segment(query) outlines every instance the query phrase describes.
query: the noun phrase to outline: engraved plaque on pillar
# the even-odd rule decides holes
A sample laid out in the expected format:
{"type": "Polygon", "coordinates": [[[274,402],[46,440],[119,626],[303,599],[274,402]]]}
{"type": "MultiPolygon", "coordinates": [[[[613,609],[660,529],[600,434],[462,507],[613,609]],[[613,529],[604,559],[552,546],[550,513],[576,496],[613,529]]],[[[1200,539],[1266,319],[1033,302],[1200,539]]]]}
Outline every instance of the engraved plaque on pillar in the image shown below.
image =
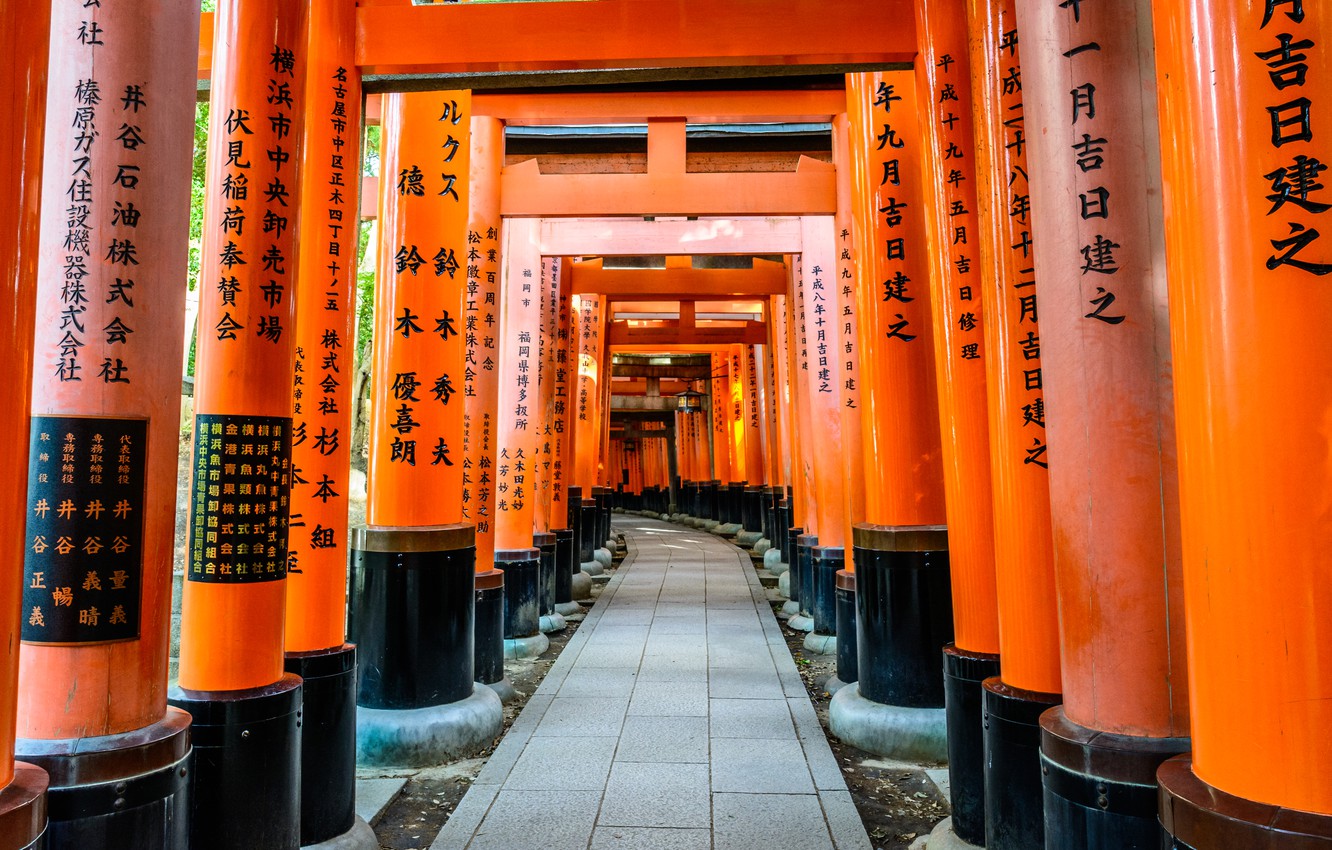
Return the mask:
{"type": "Polygon", "coordinates": [[[139,638],[143,561],[143,532],[146,491],[147,419],[67,416],[33,416],[31,421],[23,600],[22,641],[40,644],[93,644],[139,638]]]}
{"type": "Polygon", "coordinates": [[[189,517],[190,530],[186,577],[190,581],[236,584],[275,581],[286,577],[288,551],[289,497],[292,480],[291,457],[292,428],[290,418],[197,413],[192,471],[194,480],[189,517]]]}

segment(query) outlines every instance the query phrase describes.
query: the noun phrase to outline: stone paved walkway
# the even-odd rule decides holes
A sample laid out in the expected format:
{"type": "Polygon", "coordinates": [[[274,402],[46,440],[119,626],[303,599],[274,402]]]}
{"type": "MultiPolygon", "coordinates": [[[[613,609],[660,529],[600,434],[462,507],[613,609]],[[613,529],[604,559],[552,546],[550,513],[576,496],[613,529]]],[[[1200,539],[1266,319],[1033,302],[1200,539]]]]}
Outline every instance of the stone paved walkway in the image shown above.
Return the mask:
{"type": "Polygon", "coordinates": [[[871,845],[747,554],[710,534],[652,520],[617,516],[614,526],[625,534],[628,556],[433,844],[431,850],[555,850],[626,848],[630,850],[869,850],[871,845]]]}

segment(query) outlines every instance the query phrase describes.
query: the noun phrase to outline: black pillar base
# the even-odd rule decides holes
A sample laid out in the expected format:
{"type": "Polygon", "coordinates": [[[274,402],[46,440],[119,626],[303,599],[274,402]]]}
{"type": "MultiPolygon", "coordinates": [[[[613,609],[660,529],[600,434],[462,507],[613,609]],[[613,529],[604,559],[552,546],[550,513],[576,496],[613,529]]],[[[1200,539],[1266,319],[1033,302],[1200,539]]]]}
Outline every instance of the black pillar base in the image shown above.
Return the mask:
{"type": "Polygon", "coordinates": [[[783,498],[777,505],[777,539],[772,542],[780,549],[782,561],[790,565],[791,561],[793,541],[791,522],[791,507],[789,501],[783,498]]]}
{"type": "Polygon", "coordinates": [[[565,495],[566,499],[565,508],[567,519],[567,526],[573,536],[574,556],[578,555],[581,548],[581,516],[582,488],[577,486],[568,486],[565,495]]]}
{"type": "Polygon", "coordinates": [[[854,562],[857,575],[859,678],[860,695],[876,703],[911,708],[942,708],[944,704],[943,680],[939,666],[939,651],[954,638],[946,529],[941,526],[883,526],[859,525],[854,528],[854,562]]]}
{"type": "Polygon", "coordinates": [[[17,761],[14,765],[14,779],[0,790],[0,850],[45,850],[46,846],[48,777],[45,771],[35,765],[17,761]]]}
{"type": "Polygon", "coordinates": [[[1040,737],[1039,717],[1042,713],[1060,702],[1061,695],[1021,690],[1003,683],[999,677],[993,677],[984,681],[982,695],[985,762],[985,847],[989,850],[1031,850],[1044,847],[1043,788],[1039,755],[1040,737]]]}
{"type": "Polygon", "coordinates": [[[285,670],[300,677],[304,681],[301,759],[301,790],[300,839],[303,846],[321,843],[347,833],[355,824],[356,714],[356,647],[346,644],[329,650],[286,654],[285,670]]]}
{"type": "Polygon", "coordinates": [[[474,689],[475,527],[462,524],[427,528],[353,528],[351,535],[351,588],[348,624],[349,640],[359,648],[358,706],[375,709],[409,710],[453,703],[470,697],[474,689]]]}
{"type": "Polygon", "coordinates": [[[540,550],[536,548],[497,550],[495,554],[495,567],[504,573],[504,639],[510,639],[529,637],[540,633],[539,597],[540,593],[540,550]]]}
{"type": "Polygon", "coordinates": [[[762,533],[762,494],[763,488],[759,486],[746,486],[742,494],[742,525],[745,530],[752,533],[762,533]]]}
{"type": "Polygon", "coordinates": [[[814,584],[813,551],[818,543],[817,535],[803,534],[796,539],[796,562],[791,565],[796,572],[790,581],[792,588],[792,599],[800,603],[800,615],[812,618],[814,598],[814,584]],[[798,583],[798,596],[795,590],[798,583]]]}
{"type": "Polygon", "coordinates": [[[475,613],[474,648],[475,680],[487,685],[497,684],[504,679],[504,572],[494,569],[475,574],[475,613]]]}
{"type": "Polygon", "coordinates": [[[800,604],[801,551],[802,545],[799,541],[805,537],[803,528],[794,527],[787,530],[790,543],[790,552],[787,562],[789,566],[788,591],[788,600],[800,604]]]}
{"type": "Polygon", "coordinates": [[[1086,728],[1067,719],[1061,706],[1047,710],[1041,717],[1041,762],[1043,778],[1046,848],[1079,847],[1088,850],[1160,850],[1163,835],[1158,818],[1157,768],[1167,759],[1188,751],[1191,744],[1187,738],[1149,738],[1112,734],[1086,728]]]}
{"type": "Polygon", "coordinates": [[[813,587],[813,599],[811,610],[814,623],[813,632],[820,635],[838,635],[836,588],[837,576],[845,564],[845,550],[841,547],[827,547],[819,546],[812,549],[811,556],[813,587]]]}
{"type": "Polygon", "coordinates": [[[555,604],[572,602],[572,575],[579,570],[579,564],[575,559],[574,533],[572,529],[557,529],[553,532],[555,539],[555,576],[554,599],[555,604]]]}
{"type": "Polygon", "coordinates": [[[858,681],[858,671],[856,573],[844,570],[836,572],[835,580],[837,647],[837,677],[844,685],[858,681]]]}
{"type": "Polygon", "coordinates": [[[161,721],[138,730],[116,735],[62,740],[20,739],[16,742],[17,758],[43,769],[49,778],[47,845],[94,850],[138,850],[141,846],[164,850],[187,850],[189,824],[188,763],[190,752],[190,715],[171,707],[161,721]]]}
{"type": "Polygon", "coordinates": [[[271,685],[254,689],[206,692],[172,688],[168,695],[169,703],[192,714],[193,767],[188,792],[190,801],[189,850],[234,850],[243,846],[271,850],[297,850],[300,846],[302,681],[290,672],[271,685]]]}
{"type": "Polygon", "coordinates": [[[556,575],[556,539],[554,534],[547,532],[534,534],[534,546],[540,551],[538,612],[540,616],[548,616],[554,613],[556,575]]]}
{"type": "Polygon", "coordinates": [[[982,699],[982,682],[1000,673],[999,655],[969,652],[950,644],[943,649],[943,663],[949,775],[953,830],[957,837],[973,845],[983,846],[985,841],[985,798],[984,737],[982,699]]]}
{"type": "Polygon", "coordinates": [[[1160,845],[1165,850],[1318,850],[1332,847],[1332,816],[1285,808],[1244,799],[1215,788],[1197,777],[1192,770],[1191,758],[1185,755],[1168,759],[1158,769],[1160,821],[1165,834],[1160,845]]]}
{"type": "Polygon", "coordinates": [[[598,521],[596,503],[594,499],[582,499],[580,505],[579,534],[579,550],[578,555],[580,564],[589,562],[593,560],[595,550],[600,547],[601,543],[596,542],[598,521]]]}

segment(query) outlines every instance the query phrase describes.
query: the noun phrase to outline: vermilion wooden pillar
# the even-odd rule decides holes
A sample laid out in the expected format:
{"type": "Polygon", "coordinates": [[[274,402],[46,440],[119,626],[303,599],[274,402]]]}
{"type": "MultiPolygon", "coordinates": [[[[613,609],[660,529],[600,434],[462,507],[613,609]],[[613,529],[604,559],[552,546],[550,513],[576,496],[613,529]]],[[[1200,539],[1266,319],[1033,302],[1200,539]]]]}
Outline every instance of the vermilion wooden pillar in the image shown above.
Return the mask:
{"type": "Polygon", "coordinates": [[[492,687],[504,699],[515,695],[505,677],[503,665],[503,641],[504,573],[495,568],[495,470],[499,377],[499,282],[501,271],[501,243],[500,184],[504,150],[504,126],[499,120],[488,116],[472,116],[468,224],[461,334],[465,345],[463,377],[464,424],[462,472],[462,519],[476,528],[476,567],[474,673],[476,680],[492,687]]]}
{"type": "Polygon", "coordinates": [[[790,533],[793,521],[795,471],[793,437],[792,391],[790,378],[792,357],[792,348],[787,295],[778,295],[771,298],[769,310],[773,341],[774,403],[776,418],[776,446],[782,486],[778,497],[777,512],[778,541],[774,541],[781,553],[779,564],[785,563],[789,569],[793,540],[790,533]]]}
{"type": "Polygon", "coordinates": [[[199,15],[177,4],[155,2],[87,8],[62,4],[53,11],[46,145],[37,328],[24,593],[24,653],[19,682],[19,755],[47,769],[52,781],[50,842],[96,848],[154,841],[181,848],[187,840],[183,777],[161,784],[161,777],[179,770],[189,756],[189,715],[166,705],[174,516],[158,506],[174,506],[179,441],[181,344],[191,142],[184,130],[194,113],[193,63],[199,15]],[[145,802],[144,819],[130,828],[109,828],[112,800],[71,813],[68,802],[86,794],[90,773],[97,782],[126,781],[145,802]],[[149,21],[168,45],[162,50],[149,50],[149,21]]]}
{"type": "Polygon", "coordinates": [[[286,669],[304,679],[302,734],[302,847],[337,839],[370,847],[374,834],[355,815],[356,648],[346,642],[349,478],[354,368],[356,258],[359,234],[362,88],[354,60],[354,10],[338,0],[316,0],[309,5],[308,72],[305,106],[307,134],[302,163],[294,380],[292,464],[298,475],[293,484],[285,635],[286,669]]]}
{"type": "Polygon", "coordinates": [[[1039,761],[1039,713],[1059,702],[1060,664],[1049,501],[1049,457],[1044,430],[1031,422],[1044,404],[1036,267],[1032,250],[1034,234],[1029,206],[1028,134],[1024,125],[1019,38],[1012,0],[967,0],[977,156],[977,194],[991,452],[1001,676],[986,681],[984,699],[987,722],[986,846],[1001,850],[1030,847],[1043,841],[1039,761]]]}
{"type": "Polygon", "coordinates": [[[711,355],[710,407],[713,451],[713,475],[716,485],[712,490],[714,494],[712,520],[720,522],[728,522],[729,511],[723,511],[726,489],[732,480],[730,446],[728,422],[729,384],[727,377],[728,371],[728,355],[721,351],[714,351],[711,355]]]}
{"type": "MultiPolygon", "coordinates": [[[[1327,551],[1332,534],[1327,512],[1329,384],[1325,368],[1332,343],[1314,320],[1332,300],[1327,181],[1332,15],[1325,3],[1272,1],[1213,3],[1207,9],[1161,5],[1154,8],[1176,405],[1193,756],[1169,761],[1160,770],[1162,822],[1179,847],[1325,847],[1332,841],[1332,780],[1325,768],[1329,760],[1328,650],[1323,632],[1331,603],[1326,592],[1327,551]]],[[[1106,145],[1107,163],[1118,149],[1106,145]]]]}
{"type": "MultiPolygon", "coordinates": [[[[553,451],[551,479],[553,487],[551,521],[556,539],[556,613],[566,616],[582,612],[582,607],[573,599],[573,574],[580,572],[576,535],[578,509],[571,488],[573,472],[572,429],[570,425],[572,391],[576,384],[576,374],[571,357],[572,332],[569,287],[562,285],[556,294],[556,308],[554,334],[551,343],[554,349],[553,398],[551,408],[551,420],[553,451]]],[[[569,279],[569,260],[558,257],[559,277],[563,282],[569,279]]]]}
{"type": "Polygon", "coordinates": [[[1138,2],[1077,10],[1018,0],[1019,23],[1029,46],[1023,68],[1025,117],[1030,131],[1031,203],[1040,291],[1044,396],[1052,415],[1039,417],[1057,462],[1050,468],[1050,500],[1061,617],[1063,704],[1041,717],[1047,846],[1084,842],[1089,848],[1156,847],[1159,841],[1156,799],[1139,791],[1153,785],[1158,764],[1188,748],[1188,717],[1174,412],[1169,335],[1150,4],[1138,2]],[[1109,798],[1110,806],[1096,805],[1097,793],[1109,798]]]}
{"type": "Polygon", "coordinates": [[[977,168],[964,0],[920,0],[916,5],[917,31],[921,49],[916,68],[926,184],[937,188],[924,197],[934,335],[952,593],[954,643],[944,649],[944,678],[953,830],[960,839],[980,846],[984,841],[984,754],[980,683],[999,674],[999,644],[995,576],[993,500],[991,476],[981,276],[977,211],[977,168]]]}
{"type": "Polygon", "coordinates": [[[373,362],[377,380],[370,427],[367,526],[352,530],[353,601],[348,629],[363,659],[358,689],[358,763],[421,764],[471,750],[496,731],[503,718],[498,696],[489,688],[474,687],[475,527],[462,522],[462,487],[469,176],[471,97],[466,90],[388,95],[384,98],[381,154],[380,219],[373,362]]]}
{"type": "MultiPolygon", "coordinates": [[[[0,492],[0,526],[13,530],[22,528],[29,513],[22,482],[28,475],[28,419],[34,361],[33,348],[47,79],[51,8],[47,1],[25,6],[10,3],[0,9],[0,101],[9,120],[0,151],[0,222],[9,236],[0,253],[0,328],[0,355],[11,370],[14,379],[0,383],[0,480],[12,483],[0,492]]],[[[8,546],[0,555],[0,849],[28,850],[37,846],[47,826],[46,797],[48,778],[45,771],[29,763],[14,763],[14,748],[21,625],[23,560],[27,547],[8,546]]]]}
{"type": "Polygon", "coordinates": [[[193,475],[188,505],[189,537],[182,602],[179,688],[171,691],[171,703],[192,713],[196,739],[190,846],[200,848],[247,846],[298,847],[301,678],[284,672],[284,622],[290,503],[295,301],[298,262],[295,217],[298,213],[307,61],[306,4],[289,0],[219,2],[215,21],[198,340],[196,358],[193,475]],[[241,730],[267,719],[259,733],[242,739],[241,730]]]}
{"type": "Polygon", "coordinates": [[[577,318],[573,322],[576,334],[575,341],[577,386],[576,409],[571,420],[575,458],[575,482],[580,488],[579,559],[585,566],[595,563],[594,554],[605,542],[599,538],[599,518],[595,496],[600,492],[600,471],[602,416],[603,376],[603,300],[595,295],[576,296],[571,309],[577,318]]]}
{"type": "Polygon", "coordinates": [[[944,500],[925,236],[925,194],[920,166],[924,147],[916,117],[919,102],[914,77],[908,72],[850,75],[847,80],[850,191],[859,273],[855,278],[861,342],[862,457],[867,495],[865,521],[854,529],[857,605],[858,684],[838,694],[830,710],[830,726],[839,737],[885,755],[943,758],[944,752],[944,683],[939,671],[939,651],[952,638],[947,537],[943,526],[944,500]]]}
{"type": "Polygon", "coordinates": [[[535,481],[540,417],[538,387],[542,276],[538,219],[513,219],[505,225],[499,320],[496,331],[499,336],[497,434],[497,455],[494,473],[496,521],[496,566],[505,573],[504,635],[506,656],[526,658],[540,655],[550,644],[540,630],[540,550],[534,546],[535,481]]]}

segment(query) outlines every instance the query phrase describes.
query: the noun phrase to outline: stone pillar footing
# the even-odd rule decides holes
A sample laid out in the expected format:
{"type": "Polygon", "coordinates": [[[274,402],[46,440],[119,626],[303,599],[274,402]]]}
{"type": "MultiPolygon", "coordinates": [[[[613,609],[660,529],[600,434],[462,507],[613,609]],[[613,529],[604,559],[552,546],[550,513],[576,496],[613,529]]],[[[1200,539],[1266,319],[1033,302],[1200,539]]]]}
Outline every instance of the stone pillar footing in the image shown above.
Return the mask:
{"type": "Polygon", "coordinates": [[[823,656],[834,656],[838,654],[838,639],[836,635],[820,634],[816,631],[812,631],[805,636],[803,643],[803,649],[808,654],[823,656]]]}
{"type": "Polygon", "coordinates": [[[0,847],[4,850],[27,850],[44,846],[48,819],[46,805],[47,801],[48,777],[45,771],[34,765],[23,762],[15,762],[15,778],[0,791],[0,847]]]}
{"type": "Polygon", "coordinates": [[[189,713],[193,719],[190,731],[193,747],[192,779],[188,791],[190,803],[189,850],[233,850],[244,847],[296,850],[300,845],[300,779],[301,763],[302,679],[289,672],[269,686],[235,691],[196,691],[173,687],[167,692],[170,704],[189,713]]]}
{"type": "Polygon", "coordinates": [[[570,601],[555,604],[555,612],[565,618],[567,623],[568,618],[584,615],[586,610],[579,602],[570,601]]]}
{"type": "Polygon", "coordinates": [[[1061,705],[1041,714],[1041,753],[1046,839],[1048,847],[1078,846],[1091,850],[1152,850],[1159,847],[1161,836],[1158,814],[1157,769],[1167,758],[1189,752],[1189,738],[1149,738],[1112,734],[1087,728],[1068,720],[1061,705]]]}
{"type": "Polygon", "coordinates": [[[1332,847],[1332,816],[1291,809],[1244,799],[1215,788],[1197,777],[1193,770],[1190,756],[1180,755],[1165,761],[1158,769],[1160,822],[1167,836],[1161,846],[1175,850],[1211,850],[1215,848],[1242,848],[1256,850],[1312,850],[1332,847]]]}
{"type": "Polygon", "coordinates": [[[787,626],[794,631],[812,632],[814,628],[814,622],[812,618],[802,613],[793,615],[787,620],[787,626]]]}
{"type": "Polygon", "coordinates": [[[184,711],[169,707],[163,719],[146,727],[122,734],[78,739],[17,739],[17,759],[42,769],[48,776],[46,841],[49,847],[97,850],[145,846],[184,850],[188,841],[188,775],[191,717],[184,711]]]}
{"type": "Polygon", "coordinates": [[[363,819],[356,817],[351,828],[342,834],[316,844],[302,845],[302,850],[380,850],[380,844],[371,827],[363,819]]]}
{"type": "Polygon", "coordinates": [[[516,689],[510,680],[505,676],[496,681],[485,683],[480,683],[491,689],[498,696],[503,704],[507,704],[515,700],[518,695],[516,689]]]}
{"type": "Polygon", "coordinates": [[[1029,691],[1013,687],[994,676],[983,683],[983,719],[985,754],[985,806],[987,850],[1027,850],[1044,847],[1043,789],[1039,753],[1041,731],[1039,723],[1040,714],[1061,702],[1061,695],[1029,691]]]}
{"type": "Polygon", "coordinates": [[[516,638],[506,638],[504,642],[504,655],[506,660],[528,660],[537,658],[547,650],[550,644],[549,639],[545,634],[538,631],[538,634],[516,638]]]}
{"type": "MultiPolygon", "coordinates": [[[[359,708],[357,719],[357,761],[360,766],[381,767],[424,767],[475,754],[493,742],[502,730],[503,709],[500,697],[489,687],[475,682],[471,695],[457,702],[406,710],[394,710],[359,708]]],[[[255,844],[245,846],[266,847],[270,845],[255,844]]]]}
{"type": "Polygon", "coordinates": [[[890,758],[928,762],[943,762],[946,758],[946,725],[944,708],[909,708],[878,703],[861,696],[858,682],[842,687],[833,697],[829,706],[829,728],[840,740],[866,751],[890,758]]]}

